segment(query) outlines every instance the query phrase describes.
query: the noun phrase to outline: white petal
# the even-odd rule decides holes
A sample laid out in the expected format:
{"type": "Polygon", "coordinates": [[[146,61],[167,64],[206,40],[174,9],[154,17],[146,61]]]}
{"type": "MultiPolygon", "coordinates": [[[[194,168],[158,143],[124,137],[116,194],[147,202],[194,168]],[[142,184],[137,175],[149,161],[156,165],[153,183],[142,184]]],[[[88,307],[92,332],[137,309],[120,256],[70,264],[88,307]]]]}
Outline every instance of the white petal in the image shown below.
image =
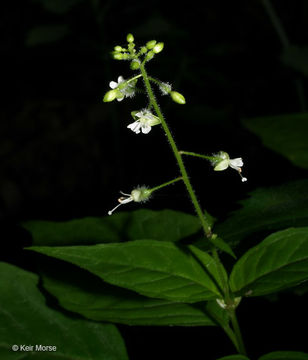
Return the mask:
{"type": "Polygon", "coordinates": [[[141,125],[139,121],[137,121],[135,122],[130,124],[126,127],[130,129],[137,134],[141,133],[140,132],[140,129],[141,125]]]}
{"type": "Polygon", "coordinates": [[[117,97],[117,101],[122,101],[124,99],[124,95],[121,97],[117,97]]]}
{"type": "Polygon", "coordinates": [[[143,117],[143,113],[141,111],[137,113],[134,115],[139,118],[143,117]]]}
{"type": "Polygon", "coordinates": [[[125,204],[133,201],[133,197],[131,196],[127,197],[129,198],[121,198],[118,200],[120,203],[121,204],[125,204]]]}
{"type": "Polygon", "coordinates": [[[151,131],[151,126],[147,125],[144,125],[140,128],[142,129],[142,133],[147,134],[151,131]]]}
{"type": "Polygon", "coordinates": [[[119,84],[114,81],[111,81],[109,84],[109,85],[111,89],[115,89],[118,85],[119,84]]]}
{"type": "Polygon", "coordinates": [[[118,79],[118,84],[122,83],[124,80],[125,79],[121,76],[119,76],[118,79]]]}
{"type": "Polygon", "coordinates": [[[230,166],[234,168],[238,167],[242,167],[243,165],[243,163],[242,158],[237,158],[235,159],[230,159],[230,166]]]}

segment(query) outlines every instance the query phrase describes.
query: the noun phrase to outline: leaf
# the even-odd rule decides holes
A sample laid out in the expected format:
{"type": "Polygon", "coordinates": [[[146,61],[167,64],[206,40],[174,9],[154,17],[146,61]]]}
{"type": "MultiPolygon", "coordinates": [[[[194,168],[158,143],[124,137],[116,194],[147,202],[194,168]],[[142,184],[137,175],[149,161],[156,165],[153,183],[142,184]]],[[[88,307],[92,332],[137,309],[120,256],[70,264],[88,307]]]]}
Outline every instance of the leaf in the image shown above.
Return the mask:
{"type": "Polygon", "coordinates": [[[154,240],[138,240],[124,243],[106,244],[91,246],[49,247],[31,247],[30,250],[69,262],[89,271],[109,283],[135,291],[146,296],[184,302],[196,302],[215,298],[221,295],[213,279],[220,279],[214,261],[210,255],[192,246],[181,248],[170,242],[161,242],[154,240]]]}
{"type": "Polygon", "coordinates": [[[63,222],[41,221],[31,221],[25,222],[21,225],[32,234],[33,240],[33,245],[85,245],[114,242],[120,242],[124,241],[149,238],[161,241],[169,241],[174,242],[186,237],[193,235],[201,229],[199,221],[195,216],[171,210],[154,211],[145,209],[129,212],[123,212],[106,217],[89,217],[63,222]]]}
{"type": "Polygon", "coordinates": [[[288,288],[308,279],[308,227],[304,228],[292,228],[274,233],[267,237],[258,245],[252,248],[241,257],[234,266],[230,276],[230,282],[231,290],[237,294],[244,295],[258,296],[272,293],[288,288]]]}
{"type": "Polygon", "coordinates": [[[64,37],[68,35],[70,31],[67,25],[41,25],[43,26],[39,26],[35,27],[28,32],[26,39],[26,45],[29,46],[34,46],[43,44],[47,43],[51,43],[60,40],[64,37]]]}
{"type": "Polygon", "coordinates": [[[211,242],[219,249],[224,252],[225,252],[230,255],[235,259],[236,259],[236,256],[233,251],[229,244],[227,243],[219,237],[214,237],[214,235],[211,239],[211,242]]]}
{"type": "MultiPolygon", "coordinates": [[[[93,359],[123,360],[128,358],[122,338],[114,325],[97,323],[79,319],[73,319],[47,307],[45,303],[45,299],[38,289],[38,276],[6,263],[0,263],[1,280],[0,285],[0,359],[28,359],[31,353],[11,350],[13,344],[21,345],[22,344],[33,345],[35,351],[35,345],[45,345],[56,346],[56,353],[48,352],[48,358],[74,359],[83,360],[93,359]]],[[[39,358],[40,354],[36,351],[34,357],[39,358]]]]}
{"type": "MultiPolygon", "coordinates": [[[[223,357],[216,360],[249,360],[249,358],[243,355],[237,354],[233,355],[225,356],[223,357]]],[[[290,358],[289,360],[291,360],[290,358]]]]}
{"type": "Polygon", "coordinates": [[[130,291],[113,286],[105,283],[95,276],[78,268],[65,264],[64,270],[60,277],[45,271],[43,273],[43,285],[46,290],[58,299],[60,305],[64,308],[82,315],[87,318],[98,321],[105,321],[131,325],[147,325],[164,326],[168,325],[187,326],[213,326],[217,324],[207,314],[204,303],[199,303],[192,305],[165,300],[153,299],[139,295],[130,291]]]}
{"type": "Polygon", "coordinates": [[[235,244],[247,237],[253,234],[264,231],[280,230],[287,227],[296,226],[304,226],[308,225],[308,180],[302,180],[275,187],[257,189],[250,193],[250,197],[240,202],[242,208],[233,212],[229,218],[224,222],[215,226],[215,232],[230,244],[235,244]]]}
{"type": "Polygon", "coordinates": [[[308,143],[307,139],[308,129],[308,113],[300,113],[298,114],[292,114],[264,117],[246,119],[242,120],[243,125],[252,132],[261,138],[263,144],[270,149],[284,156],[295,165],[308,170],[308,143]]]}
{"type": "Polygon", "coordinates": [[[291,351],[278,351],[276,352],[272,352],[267,354],[260,357],[259,360],[308,360],[308,354],[306,353],[291,351]]]}
{"type": "Polygon", "coordinates": [[[37,2],[41,3],[41,4],[46,10],[59,14],[63,14],[71,10],[71,8],[83,0],[34,0],[37,2]]]}
{"type": "Polygon", "coordinates": [[[294,45],[292,45],[287,48],[285,48],[281,57],[282,62],[286,65],[291,67],[295,70],[300,72],[301,73],[306,76],[308,76],[308,48],[307,46],[303,47],[301,47],[294,45]]]}

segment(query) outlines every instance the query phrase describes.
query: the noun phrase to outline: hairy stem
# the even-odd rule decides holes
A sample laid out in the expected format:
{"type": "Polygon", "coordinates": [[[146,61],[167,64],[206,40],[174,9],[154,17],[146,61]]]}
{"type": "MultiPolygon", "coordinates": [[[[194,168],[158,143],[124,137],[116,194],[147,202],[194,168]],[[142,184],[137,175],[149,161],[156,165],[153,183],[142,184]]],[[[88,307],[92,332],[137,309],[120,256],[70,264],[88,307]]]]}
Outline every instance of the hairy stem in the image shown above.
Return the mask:
{"type": "Polygon", "coordinates": [[[210,215],[206,211],[202,211],[201,207],[198,201],[188,176],[188,174],[181,156],[171,133],[163,115],[155,98],[147,73],[143,64],[140,65],[140,70],[144,80],[145,85],[150,101],[150,103],[153,107],[156,113],[160,120],[165,133],[167,137],[175,157],[181,173],[183,180],[192,202],[196,212],[199,218],[203,228],[205,234],[207,238],[210,238],[212,234],[211,230],[210,219],[210,215]]]}
{"type": "Polygon", "coordinates": [[[183,178],[181,177],[179,177],[164,183],[153,188],[149,189],[149,190],[151,193],[164,187],[172,184],[178,181],[183,180],[183,178]]]}
{"type": "Polygon", "coordinates": [[[212,161],[219,160],[220,160],[220,158],[213,156],[208,156],[200,154],[193,152],[184,151],[180,151],[180,154],[184,155],[197,157],[212,161]]]}
{"type": "MultiPolygon", "coordinates": [[[[161,124],[166,135],[175,157],[181,174],[181,178],[185,185],[190,198],[201,223],[205,235],[211,242],[211,236],[212,236],[210,215],[204,210],[203,211],[198,201],[188,176],[188,174],[182,158],[182,152],[179,151],[172,135],[164,117],[155,98],[150,82],[143,62],[140,66],[140,70],[142,75],[150,102],[150,104],[154,109],[161,122],[161,124]]],[[[234,333],[229,329],[225,331],[239,352],[240,353],[245,354],[246,353],[237,319],[234,310],[230,315],[230,317],[234,331],[234,333]]],[[[211,249],[213,256],[221,282],[223,285],[222,297],[229,301],[230,298],[228,281],[224,275],[224,267],[220,260],[215,246],[212,244],[211,249]]]]}

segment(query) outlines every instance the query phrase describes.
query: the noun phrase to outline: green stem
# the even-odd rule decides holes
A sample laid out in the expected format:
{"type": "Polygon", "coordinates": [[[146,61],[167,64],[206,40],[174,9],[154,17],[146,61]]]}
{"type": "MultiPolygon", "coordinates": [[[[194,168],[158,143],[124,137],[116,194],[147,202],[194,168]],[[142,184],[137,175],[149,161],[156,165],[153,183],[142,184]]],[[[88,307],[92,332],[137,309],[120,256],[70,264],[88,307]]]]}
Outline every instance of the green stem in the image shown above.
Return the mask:
{"type": "Polygon", "coordinates": [[[140,70],[144,80],[145,85],[150,101],[150,105],[152,105],[156,113],[160,120],[173,152],[180,170],[183,180],[192,202],[196,212],[199,218],[205,234],[207,238],[210,238],[212,234],[211,230],[210,219],[209,214],[205,211],[203,212],[190,182],[185,166],[183,162],[182,157],[178,150],[178,149],[167,124],[153,93],[149,79],[143,63],[140,66],[140,70]]]}
{"type": "Polygon", "coordinates": [[[237,318],[236,314],[235,309],[231,309],[230,311],[229,309],[229,314],[234,332],[235,336],[237,340],[239,354],[247,355],[241,332],[237,318]]]}
{"type": "MultiPolygon", "coordinates": [[[[149,78],[145,69],[144,63],[141,63],[140,69],[145,85],[149,98],[150,104],[154,109],[161,122],[161,124],[166,135],[175,157],[181,174],[181,178],[185,185],[196,212],[200,220],[205,236],[211,241],[212,234],[210,216],[206,211],[202,211],[201,207],[198,201],[190,181],[182,158],[182,154],[178,149],[171,133],[163,115],[155,98],[150,82],[149,78]]],[[[233,315],[230,317],[234,328],[234,332],[224,329],[227,334],[240,353],[245,354],[245,348],[242,339],[239,327],[234,311],[233,310],[233,315]]],[[[230,299],[228,282],[225,278],[223,272],[223,266],[220,260],[215,246],[211,242],[211,249],[213,256],[223,287],[222,297],[230,299]]]]}
{"type": "Polygon", "coordinates": [[[149,189],[149,190],[151,193],[162,188],[178,181],[183,180],[183,178],[181,177],[176,178],[174,179],[164,183],[153,188],[149,189]]]}
{"type": "Polygon", "coordinates": [[[213,156],[208,156],[192,152],[182,151],[180,151],[180,154],[185,155],[197,157],[212,161],[218,160],[222,160],[220,158],[213,156]]]}
{"type": "Polygon", "coordinates": [[[125,81],[126,83],[126,84],[142,76],[142,74],[139,74],[125,81]]]}

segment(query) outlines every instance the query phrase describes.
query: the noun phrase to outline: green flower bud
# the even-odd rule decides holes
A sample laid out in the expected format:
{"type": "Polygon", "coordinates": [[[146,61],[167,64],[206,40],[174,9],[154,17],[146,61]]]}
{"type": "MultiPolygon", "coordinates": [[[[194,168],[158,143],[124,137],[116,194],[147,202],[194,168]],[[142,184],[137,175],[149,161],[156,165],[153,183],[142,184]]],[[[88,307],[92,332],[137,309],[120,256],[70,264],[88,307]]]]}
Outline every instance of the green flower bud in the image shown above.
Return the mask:
{"type": "Polygon", "coordinates": [[[164,43],[162,42],[160,42],[156,44],[153,48],[153,52],[156,54],[157,54],[162,51],[164,47],[164,43]]]}
{"type": "Polygon", "coordinates": [[[131,62],[130,67],[132,70],[136,70],[140,68],[140,61],[136,59],[135,59],[131,62]]]}
{"type": "Polygon", "coordinates": [[[148,41],[146,44],[146,47],[149,49],[151,49],[156,45],[157,41],[155,40],[150,40],[152,41],[148,41]]]}
{"type": "Polygon", "coordinates": [[[124,54],[120,53],[115,51],[115,52],[112,53],[113,58],[116,60],[123,60],[124,58],[124,54]]]}
{"type": "Polygon", "coordinates": [[[154,56],[155,55],[153,51],[152,50],[150,51],[146,54],[145,60],[146,58],[146,61],[150,61],[154,56]]]}
{"type": "Polygon", "coordinates": [[[174,91],[171,91],[170,93],[172,100],[179,104],[185,104],[186,102],[184,96],[178,92],[174,91]]]}
{"type": "Polygon", "coordinates": [[[113,90],[108,91],[105,95],[103,99],[103,102],[110,102],[116,99],[118,95],[118,91],[117,89],[113,89],[113,90]]]}
{"type": "Polygon", "coordinates": [[[145,54],[148,50],[147,47],[143,46],[145,47],[143,47],[140,49],[140,53],[141,55],[145,54]]]}
{"type": "Polygon", "coordinates": [[[121,46],[117,45],[119,46],[115,46],[114,49],[116,52],[122,52],[120,51],[124,50],[121,46]]]}
{"type": "Polygon", "coordinates": [[[134,36],[130,33],[129,33],[126,38],[127,42],[130,43],[134,42],[134,36]]]}

